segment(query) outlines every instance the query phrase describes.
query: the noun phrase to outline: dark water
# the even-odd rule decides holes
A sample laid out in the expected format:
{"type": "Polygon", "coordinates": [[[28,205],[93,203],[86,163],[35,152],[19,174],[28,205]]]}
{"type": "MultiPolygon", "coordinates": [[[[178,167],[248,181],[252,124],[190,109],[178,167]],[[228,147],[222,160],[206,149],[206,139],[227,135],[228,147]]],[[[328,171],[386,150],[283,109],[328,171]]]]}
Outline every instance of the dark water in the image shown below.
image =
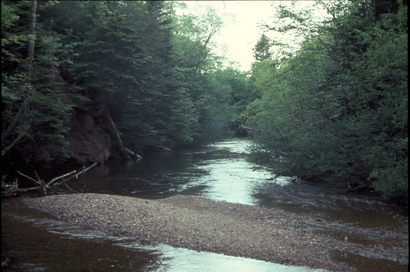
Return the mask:
{"type": "MultiPolygon", "coordinates": [[[[232,139],[192,150],[187,150],[182,152],[149,156],[138,162],[112,163],[94,168],[69,185],[77,191],[125,195],[146,198],[163,198],[177,194],[196,195],[211,199],[259,206],[280,208],[292,213],[307,213],[334,223],[325,226],[315,225],[316,232],[325,232],[338,239],[348,239],[357,244],[359,249],[357,253],[335,252],[333,257],[354,267],[359,271],[407,271],[408,255],[395,248],[407,248],[407,218],[398,210],[372,197],[345,195],[338,189],[299,182],[295,183],[288,177],[275,177],[269,170],[247,161],[248,148],[251,144],[250,140],[232,139]],[[370,245],[381,249],[366,253],[365,247],[370,245]]],[[[4,248],[8,255],[17,257],[11,271],[314,271],[309,268],[285,266],[249,259],[175,248],[163,245],[157,246],[141,245],[127,237],[110,237],[105,234],[77,228],[22,208],[10,201],[4,204],[2,216],[2,237],[5,242],[4,248]]]]}

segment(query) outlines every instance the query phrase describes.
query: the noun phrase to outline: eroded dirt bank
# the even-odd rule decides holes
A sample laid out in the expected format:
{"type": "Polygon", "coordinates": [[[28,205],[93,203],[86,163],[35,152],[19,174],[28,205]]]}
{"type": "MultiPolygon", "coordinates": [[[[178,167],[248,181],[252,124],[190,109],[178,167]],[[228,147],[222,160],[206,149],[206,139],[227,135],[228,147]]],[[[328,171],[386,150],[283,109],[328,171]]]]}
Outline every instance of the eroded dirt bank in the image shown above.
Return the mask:
{"type": "Polygon", "coordinates": [[[148,200],[130,197],[100,194],[74,194],[72,195],[59,195],[28,199],[23,199],[24,203],[30,207],[42,210],[68,222],[91,228],[98,229],[114,234],[131,236],[144,242],[155,243],[161,243],[202,251],[207,251],[252,258],[284,264],[306,266],[313,268],[322,268],[334,271],[355,271],[354,269],[331,258],[332,251],[356,252],[360,250],[367,256],[387,258],[390,253],[392,258],[398,258],[401,263],[406,262],[407,249],[396,248],[394,253],[380,251],[380,247],[371,246],[358,248],[356,244],[346,240],[335,239],[327,234],[318,232],[315,226],[326,224],[323,219],[287,213],[281,210],[260,208],[252,206],[213,201],[202,198],[189,196],[177,196],[160,200],[148,200]]]}

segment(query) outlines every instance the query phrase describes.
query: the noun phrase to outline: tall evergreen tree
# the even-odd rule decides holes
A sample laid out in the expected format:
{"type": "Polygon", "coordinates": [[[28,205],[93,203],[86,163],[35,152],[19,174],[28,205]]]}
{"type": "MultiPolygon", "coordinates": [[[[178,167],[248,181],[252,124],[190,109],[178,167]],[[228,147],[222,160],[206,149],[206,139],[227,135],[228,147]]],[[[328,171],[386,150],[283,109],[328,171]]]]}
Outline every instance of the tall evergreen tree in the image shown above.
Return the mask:
{"type": "Polygon", "coordinates": [[[272,54],[269,51],[270,47],[270,43],[268,37],[264,34],[262,34],[262,35],[255,46],[253,50],[254,52],[254,56],[257,61],[265,60],[271,58],[272,54]]]}

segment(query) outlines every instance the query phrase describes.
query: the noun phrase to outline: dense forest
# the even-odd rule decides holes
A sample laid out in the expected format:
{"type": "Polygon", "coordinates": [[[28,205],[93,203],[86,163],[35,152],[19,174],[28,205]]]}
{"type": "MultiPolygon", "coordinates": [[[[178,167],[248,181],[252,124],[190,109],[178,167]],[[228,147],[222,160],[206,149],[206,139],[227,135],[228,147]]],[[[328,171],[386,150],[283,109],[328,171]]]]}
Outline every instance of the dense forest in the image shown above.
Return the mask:
{"type": "Polygon", "coordinates": [[[324,1],[320,4],[325,7],[331,18],[318,25],[306,14],[284,9],[279,10],[280,20],[287,20],[288,24],[281,26],[267,26],[267,28],[282,31],[294,30],[307,34],[300,50],[293,54],[284,54],[275,59],[270,57],[268,47],[273,43],[262,37],[255,48],[255,56],[261,60],[254,65],[254,75],[257,89],[261,96],[247,107],[246,113],[249,125],[255,129],[254,140],[261,145],[255,150],[258,158],[273,167],[273,172],[280,175],[295,175],[307,180],[313,180],[347,187],[356,190],[374,190],[386,194],[407,197],[408,183],[408,137],[407,132],[408,98],[407,94],[408,80],[408,62],[407,6],[397,1],[339,1],[332,3],[324,1]]]}
{"type": "Polygon", "coordinates": [[[298,176],[306,180],[332,184],[355,190],[377,191],[389,196],[406,198],[408,189],[407,126],[407,3],[396,0],[326,1],[319,2],[330,16],[323,22],[317,24],[308,13],[284,8],[277,10],[280,22],[265,26],[266,33],[254,44],[255,61],[250,71],[244,72],[224,65],[223,58],[212,53],[213,37],[223,23],[211,9],[205,16],[177,15],[176,8],[183,8],[181,3],[169,1],[2,1],[2,163],[8,170],[2,181],[8,182],[21,167],[36,169],[48,164],[103,162],[111,158],[129,159],[154,149],[178,148],[205,143],[236,134],[251,136],[256,144],[253,153],[254,159],[269,166],[276,175],[298,176]],[[285,50],[267,36],[270,31],[298,31],[306,37],[298,51],[285,50]]]}
{"type": "Polygon", "coordinates": [[[252,101],[255,94],[239,71],[232,69],[218,69],[218,56],[212,55],[210,48],[212,37],[221,25],[220,19],[210,10],[204,19],[191,16],[175,16],[174,2],[147,1],[38,1],[33,20],[32,15],[33,1],[2,1],[2,66],[3,70],[2,107],[4,121],[2,138],[3,142],[2,157],[14,151],[30,161],[62,161],[70,157],[70,144],[78,140],[73,138],[73,126],[86,123],[74,119],[92,119],[85,114],[91,114],[94,119],[87,122],[98,122],[102,112],[108,113],[120,134],[125,147],[139,151],[145,146],[160,145],[172,148],[214,140],[230,133],[230,128],[236,126],[236,117],[244,108],[243,98],[252,101]],[[27,52],[27,44],[35,42],[33,52],[27,52]]]}

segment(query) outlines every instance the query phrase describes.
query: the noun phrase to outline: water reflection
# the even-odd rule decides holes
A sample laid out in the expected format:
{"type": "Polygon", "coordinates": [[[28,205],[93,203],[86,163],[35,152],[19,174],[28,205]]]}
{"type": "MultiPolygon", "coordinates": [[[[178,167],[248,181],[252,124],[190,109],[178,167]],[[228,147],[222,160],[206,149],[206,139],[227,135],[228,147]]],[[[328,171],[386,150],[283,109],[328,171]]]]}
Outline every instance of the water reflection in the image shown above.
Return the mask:
{"type": "Polygon", "coordinates": [[[312,269],[304,267],[290,266],[283,265],[266,262],[252,259],[228,256],[221,254],[206,252],[199,252],[181,248],[174,248],[169,246],[161,245],[162,246],[155,247],[163,252],[163,257],[162,266],[157,271],[171,272],[192,271],[196,271],[219,272],[224,271],[247,272],[253,271],[264,272],[270,272],[274,271],[279,272],[300,272],[327,271],[320,269],[312,269]]]}
{"type": "Polygon", "coordinates": [[[269,184],[278,184],[283,185],[288,183],[288,178],[282,177],[272,180],[272,173],[264,168],[247,161],[246,155],[251,144],[250,140],[231,140],[209,145],[199,150],[194,150],[171,154],[167,154],[148,157],[139,162],[120,163],[114,162],[96,168],[81,177],[78,183],[72,186],[82,192],[110,193],[150,198],[161,198],[179,194],[197,195],[211,199],[253,205],[259,203],[255,190],[259,188],[256,184],[265,184],[269,179],[269,184]]]}
{"type": "Polygon", "coordinates": [[[238,140],[239,139],[234,139],[232,140],[228,140],[208,145],[208,149],[209,148],[216,150],[225,150],[231,153],[248,154],[250,153],[250,149],[249,149],[252,145],[253,144],[251,140],[246,139],[242,139],[238,140]]]}
{"type": "Polygon", "coordinates": [[[204,170],[207,174],[198,177],[180,189],[183,189],[195,186],[198,184],[204,184],[207,186],[201,191],[201,196],[214,200],[253,205],[256,204],[256,197],[252,194],[257,183],[263,182],[273,175],[267,170],[260,169],[257,171],[253,171],[253,165],[249,163],[243,158],[238,158],[236,159],[223,159],[209,160],[196,168],[200,170],[204,170]]]}

